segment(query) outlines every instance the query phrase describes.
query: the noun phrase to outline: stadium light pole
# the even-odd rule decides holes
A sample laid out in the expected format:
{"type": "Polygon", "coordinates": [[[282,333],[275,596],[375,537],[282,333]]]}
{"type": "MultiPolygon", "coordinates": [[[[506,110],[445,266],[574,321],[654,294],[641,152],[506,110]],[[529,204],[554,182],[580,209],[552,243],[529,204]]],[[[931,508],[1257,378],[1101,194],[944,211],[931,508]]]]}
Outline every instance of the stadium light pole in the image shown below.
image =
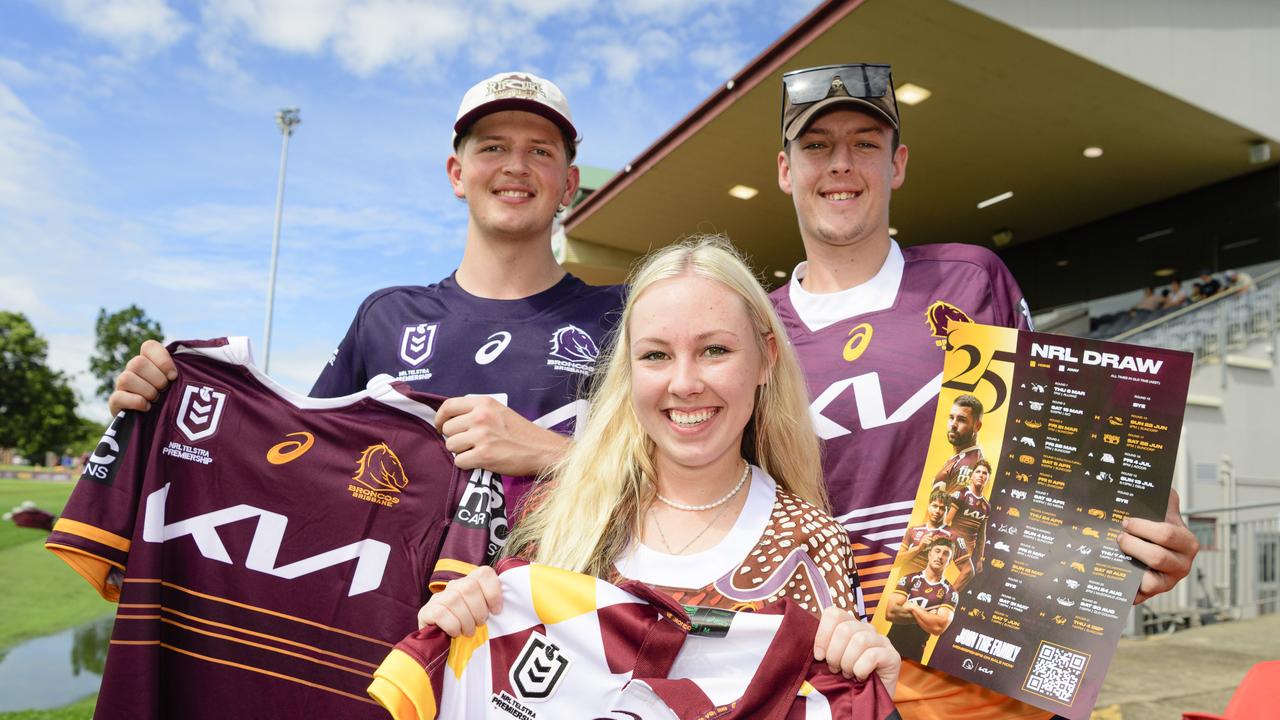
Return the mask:
{"type": "Polygon", "coordinates": [[[281,229],[283,200],[289,139],[293,132],[294,127],[300,123],[299,110],[296,106],[282,109],[276,113],[275,120],[282,133],[282,145],[278,181],[273,240],[267,295],[267,303],[264,333],[264,344],[262,368],[264,373],[269,373],[270,350],[272,327],[274,296],[281,229]]]}

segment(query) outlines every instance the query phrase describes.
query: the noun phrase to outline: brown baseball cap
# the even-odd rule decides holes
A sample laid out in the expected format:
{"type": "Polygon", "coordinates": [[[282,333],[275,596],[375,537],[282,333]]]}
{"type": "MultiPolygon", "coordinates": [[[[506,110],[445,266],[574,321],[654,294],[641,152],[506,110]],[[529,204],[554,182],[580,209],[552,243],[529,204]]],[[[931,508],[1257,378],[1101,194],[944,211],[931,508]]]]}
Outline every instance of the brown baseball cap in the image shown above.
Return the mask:
{"type": "Polygon", "coordinates": [[[781,126],[785,143],[794,140],[817,115],[837,105],[850,105],[881,118],[895,129],[899,129],[899,120],[890,66],[886,64],[846,64],[823,66],[792,71],[783,75],[782,119],[781,126]]]}

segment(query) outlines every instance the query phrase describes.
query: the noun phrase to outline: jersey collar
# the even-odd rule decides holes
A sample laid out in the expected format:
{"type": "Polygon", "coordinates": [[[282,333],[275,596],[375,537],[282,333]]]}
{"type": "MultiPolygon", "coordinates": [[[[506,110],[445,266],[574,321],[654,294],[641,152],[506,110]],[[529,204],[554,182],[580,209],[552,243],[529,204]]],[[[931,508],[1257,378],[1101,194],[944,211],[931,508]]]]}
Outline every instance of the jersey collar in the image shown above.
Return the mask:
{"type": "Polygon", "coordinates": [[[896,241],[890,239],[890,249],[883,264],[875,276],[861,284],[838,292],[821,294],[809,292],[800,285],[807,271],[807,261],[803,261],[794,269],[788,290],[790,300],[796,314],[812,333],[854,316],[883,310],[891,307],[896,301],[905,263],[902,252],[896,241]]]}

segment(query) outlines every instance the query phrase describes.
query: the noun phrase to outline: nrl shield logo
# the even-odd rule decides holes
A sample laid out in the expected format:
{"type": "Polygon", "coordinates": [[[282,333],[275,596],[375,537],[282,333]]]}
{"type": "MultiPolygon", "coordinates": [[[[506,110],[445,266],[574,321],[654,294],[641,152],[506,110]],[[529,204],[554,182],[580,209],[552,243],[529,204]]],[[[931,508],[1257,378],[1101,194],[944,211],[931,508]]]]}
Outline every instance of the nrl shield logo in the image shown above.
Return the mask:
{"type": "Polygon", "coordinates": [[[509,677],[513,687],[524,701],[539,701],[548,699],[560,683],[569,664],[569,659],[560,653],[559,648],[538,632],[533,632],[520,653],[517,661],[510,671],[509,677]]]}
{"type": "Polygon", "coordinates": [[[434,348],[434,341],[439,323],[430,323],[426,324],[406,325],[403,329],[400,347],[400,359],[411,367],[417,367],[424,363],[432,356],[434,348]]]}
{"type": "Polygon", "coordinates": [[[215,435],[225,405],[226,393],[207,386],[185,385],[176,420],[177,427],[190,441],[195,442],[215,435]]]}

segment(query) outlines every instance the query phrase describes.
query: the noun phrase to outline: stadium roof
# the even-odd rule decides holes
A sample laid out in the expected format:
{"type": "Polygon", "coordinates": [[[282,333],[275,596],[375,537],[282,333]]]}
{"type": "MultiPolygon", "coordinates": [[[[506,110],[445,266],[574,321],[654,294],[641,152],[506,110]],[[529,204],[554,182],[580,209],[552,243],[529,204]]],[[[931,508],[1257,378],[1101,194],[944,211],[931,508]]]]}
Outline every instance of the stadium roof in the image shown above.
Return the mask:
{"type": "MultiPolygon", "coordinates": [[[[781,74],[790,69],[848,62],[890,62],[897,86],[909,82],[933,91],[929,99],[915,107],[900,103],[903,141],[911,149],[906,185],[893,196],[892,223],[902,244],[953,241],[991,245],[994,232],[1011,229],[1014,243],[1029,241],[1260,168],[1248,163],[1248,145],[1260,139],[1255,132],[984,15],[952,3],[933,0],[832,0],[810,14],[573,210],[566,222],[567,245],[562,256],[568,268],[590,282],[619,282],[631,257],[695,232],[725,232],[752,257],[756,268],[768,277],[776,270],[788,271],[803,257],[791,202],[776,186],[776,151],[780,149],[779,116],[781,74]],[[741,184],[760,190],[748,201],[729,196],[729,188],[741,184]],[[981,210],[976,203],[1009,190],[1013,198],[981,210]],[[1081,153],[1089,145],[1104,148],[1101,158],[1087,160],[1081,153]]],[[[1280,145],[1270,138],[1273,157],[1280,158],[1280,145]]]]}

